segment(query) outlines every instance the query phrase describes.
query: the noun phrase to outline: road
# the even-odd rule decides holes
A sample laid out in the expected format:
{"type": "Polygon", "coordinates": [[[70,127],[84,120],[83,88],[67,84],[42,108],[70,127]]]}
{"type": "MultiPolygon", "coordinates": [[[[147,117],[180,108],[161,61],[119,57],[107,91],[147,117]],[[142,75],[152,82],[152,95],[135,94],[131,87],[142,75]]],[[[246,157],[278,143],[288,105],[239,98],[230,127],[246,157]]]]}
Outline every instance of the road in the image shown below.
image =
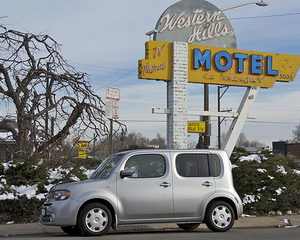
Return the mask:
{"type": "Polygon", "coordinates": [[[212,240],[210,239],[219,240],[241,240],[239,239],[248,240],[258,239],[269,240],[284,239],[295,240],[299,240],[300,232],[300,227],[294,228],[246,228],[242,229],[238,228],[231,229],[231,230],[225,233],[217,233],[204,229],[198,229],[194,231],[188,232],[183,231],[174,229],[170,230],[149,230],[127,231],[117,231],[119,232],[112,231],[103,236],[99,237],[78,237],[68,236],[62,233],[52,234],[26,235],[13,237],[9,236],[3,237],[6,239],[33,239],[61,240],[78,239],[82,240],[86,239],[117,240],[144,240],[142,239],[153,240],[161,239],[168,240],[180,239],[191,240],[212,240]]]}

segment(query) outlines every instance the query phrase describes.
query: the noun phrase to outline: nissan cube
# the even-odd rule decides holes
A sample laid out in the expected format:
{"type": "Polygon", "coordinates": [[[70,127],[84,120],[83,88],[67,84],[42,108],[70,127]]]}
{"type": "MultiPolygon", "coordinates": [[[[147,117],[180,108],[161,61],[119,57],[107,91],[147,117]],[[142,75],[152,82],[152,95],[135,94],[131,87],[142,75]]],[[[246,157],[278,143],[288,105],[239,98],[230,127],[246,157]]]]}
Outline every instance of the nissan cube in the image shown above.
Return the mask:
{"type": "Polygon", "coordinates": [[[137,150],[118,153],[110,156],[100,164],[89,180],[58,185],[53,187],[48,193],[46,201],[42,207],[41,223],[45,225],[60,226],[63,231],[71,235],[104,235],[112,226],[115,230],[119,225],[134,224],[176,223],[180,229],[189,230],[197,228],[201,223],[205,223],[211,231],[223,232],[230,229],[243,211],[241,200],[234,187],[233,183],[231,163],[226,152],[221,150],[168,150],[137,150]]]}

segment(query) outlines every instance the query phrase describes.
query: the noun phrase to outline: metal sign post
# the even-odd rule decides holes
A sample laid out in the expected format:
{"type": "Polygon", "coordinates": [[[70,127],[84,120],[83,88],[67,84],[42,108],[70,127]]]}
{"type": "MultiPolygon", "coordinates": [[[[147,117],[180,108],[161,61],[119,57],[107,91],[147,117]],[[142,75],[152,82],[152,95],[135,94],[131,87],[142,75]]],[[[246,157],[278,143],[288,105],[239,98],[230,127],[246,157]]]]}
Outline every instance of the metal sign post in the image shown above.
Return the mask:
{"type": "Polygon", "coordinates": [[[113,120],[119,118],[119,107],[120,93],[120,89],[108,87],[106,89],[106,97],[105,112],[106,116],[110,121],[110,125],[109,144],[109,154],[111,155],[113,152],[113,120]]]}

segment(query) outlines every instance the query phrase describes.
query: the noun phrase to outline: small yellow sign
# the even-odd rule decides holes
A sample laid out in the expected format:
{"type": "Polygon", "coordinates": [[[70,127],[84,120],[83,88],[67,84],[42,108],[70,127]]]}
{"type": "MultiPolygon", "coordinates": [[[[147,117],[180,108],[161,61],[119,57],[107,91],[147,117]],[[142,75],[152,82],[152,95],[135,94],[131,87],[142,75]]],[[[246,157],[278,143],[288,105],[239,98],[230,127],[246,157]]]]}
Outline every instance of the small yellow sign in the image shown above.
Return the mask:
{"type": "Polygon", "coordinates": [[[168,80],[172,80],[172,56],[173,43],[167,42],[154,41],[150,41],[145,43],[145,59],[139,60],[139,79],[147,79],[168,80]]]}
{"type": "Polygon", "coordinates": [[[90,141],[78,140],[79,141],[75,141],[75,145],[81,150],[83,150],[87,149],[90,145],[90,141]]]}
{"type": "Polygon", "coordinates": [[[85,159],[87,158],[87,151],[78,151],[78,158],[85,159]]]}
{"type": "Polygon", "coordinates": [[[188,128],[188,132],[200,133],[204,133],[205,131],[205,122],[194,122],[188,121],[187,124],[188,128]]]}

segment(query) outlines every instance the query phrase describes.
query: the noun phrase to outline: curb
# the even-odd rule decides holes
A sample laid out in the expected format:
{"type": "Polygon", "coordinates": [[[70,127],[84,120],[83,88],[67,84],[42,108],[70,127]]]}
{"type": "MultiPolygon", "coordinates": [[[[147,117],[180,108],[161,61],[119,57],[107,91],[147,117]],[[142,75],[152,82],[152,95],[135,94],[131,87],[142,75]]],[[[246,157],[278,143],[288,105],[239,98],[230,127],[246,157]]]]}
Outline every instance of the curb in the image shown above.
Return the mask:
{"type": "MultiPolygon", "coordinates": [[[[262,217],[254,217],[248,216],[244,217],[240,217],[239,220],[235,221],[233,228],[269,228],[280,227],[284,228],[296,227],[300,227],[300,215],[284,215],[286,216],[262,217]]],[[[52,226],[45,226],[38,222],[39,223],[15,224],[6,224],[0,225],[0,237],[24,235],[52,234],[64,234],[60,227],[52,226]]],[[[117,231],[123,232],[128,231],[157,230],[179,230],[176,224],[146,224],[142,225],[131,225],[121,226],[117,228],[117,231]]],[[[201,224],[198,229],[198,231],[202,230],[207,228],[205,224],[201,224]]],[[[114,231],[113,229],[109,231],[114,231]]]]}

